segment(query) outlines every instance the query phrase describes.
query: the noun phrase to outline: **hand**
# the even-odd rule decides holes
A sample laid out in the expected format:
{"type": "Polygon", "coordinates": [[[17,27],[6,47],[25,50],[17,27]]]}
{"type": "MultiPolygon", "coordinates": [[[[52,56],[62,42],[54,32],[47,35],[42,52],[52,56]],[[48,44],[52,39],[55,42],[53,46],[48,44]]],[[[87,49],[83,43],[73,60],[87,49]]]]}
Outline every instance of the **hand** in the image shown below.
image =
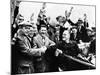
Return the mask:
{"type": "Polygon", "coordinates": [[[46,53],[44,52],[48,49],[46,48],[48,47],[45,46],[41,47],[41,52],[46,53]]]}
{"type": "Polygon", "coordinates": [[[68,15],[70,17],[72,11],[74,7],[71,7],[71,8],[68,15]]]}
{"type": "Polygon", "coordinates": [[[87,20],[87,16],[85,12],[84,17],[85,22],[87,20]]]}
{"type": "Polygon", "coordinates": [[[79,40],[79,43],[82,44],[83,44],[82,40],[79,40]]]}
{"type": "Polygon", "coordinates": [[[73,7],[71,7],[70,12],[73,12],[71,11],[75,8],[73,7]]]}
{"type": "Polygon", "coordinates": [[[65,12],[65,15],[67,18],[68,14],[67,9],[65,12]]]}
{"type": "Polygon", "coordinates": [[[34,14],[33,12],[30,18],[30,21],[33,21],[34,19],[34,14]]]}
{"type": "Polygon", "coordinates": [[[62,50],[58,49],[57,49],[55,53],[55,56],[59,56],[58,55],[63,53],[62,50]]]}
{"type": "Polygon", "coordinates": [[[84,17],[86,17],[87,16],[85,12],[84,17]]]}
{"type": "Polygon", "coordinates": [[[65,16],[68,18],[69,18],[74,7],[71,7],[70,11],[68,13],[67,9],[65,12],[65,16]]]}

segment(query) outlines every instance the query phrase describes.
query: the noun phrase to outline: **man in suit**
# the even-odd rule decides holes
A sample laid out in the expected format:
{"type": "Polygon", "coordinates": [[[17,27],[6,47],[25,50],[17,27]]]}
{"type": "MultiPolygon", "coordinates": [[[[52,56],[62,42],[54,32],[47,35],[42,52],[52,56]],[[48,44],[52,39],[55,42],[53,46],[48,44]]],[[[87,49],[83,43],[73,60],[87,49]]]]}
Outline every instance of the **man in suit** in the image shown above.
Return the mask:
{"type": "Polygon", "coordinates": [[[37,73],[44,72],[46,72],[48,69],[47,64],[45,60],[45,55],[44,57],[45,53],[45,50],[46,52],[47,48],[53,45],[55,45],[55,43],[48,38],[46,34],[47,34],[47,27],[45,26],[41,26],[39,30],[39,34],[38,34],[34,37],[34,41],[36,44],[38,49],[39,48],[43,48],[44,49],[44,53],[42,53],[40,57],[39,57],[37,62],[36,63],[37,67],[38,65],[37,69],[37,73]]]}
{"type": "Polygon", "coordinates": [[[36,62],[38,57],[40,56],[44,49],[42,48],[37,48],[37,46],[34,41],[34,37],[36,33],[37,29],[38,28],[34,25],[32,26],[29,22],[25,22],[25,21],[21,23],[20,23],[19,27],[20,29],[17,34],[16,38],[14,39],[16,39],[14,44],[12,46],[12,74],[27,74],[36,72],[35,63],[36,62]]]}

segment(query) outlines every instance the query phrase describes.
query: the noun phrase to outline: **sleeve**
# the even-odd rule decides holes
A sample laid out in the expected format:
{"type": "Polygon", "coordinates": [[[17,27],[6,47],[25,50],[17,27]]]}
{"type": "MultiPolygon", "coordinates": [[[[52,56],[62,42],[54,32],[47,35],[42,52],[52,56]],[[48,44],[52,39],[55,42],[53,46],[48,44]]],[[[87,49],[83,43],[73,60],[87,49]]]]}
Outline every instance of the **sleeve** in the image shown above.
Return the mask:
{"type": "Polygon", "coordinates": [[[52,41],[52,40],[51,41],[48,37],[50,47],[51,46],[56,44],[52,41]]]}
{"type": "Polygon", "coordinates": [[[26,46],[24,41],[20,40],[19,42],[18,40],[17,48],[18,48],[20,53],[31,56],[41,56],[41,51],[40,53],[41,49],[41,48],[36,49],[38,48],[30,48],[27,46],[26,46]]]}
{"type": "Polygon", "coordinates": [[[52,58],[50,57],[54,58],[55,56],[55,52],[57,48],[56,49],[56,45],[54,45],[49,47],[48,47],[45,53],[45,57],[48,58],[52,58]]]}
{"type": "Polygon", "coordinates": [[[17,42],[16,43],[16,47],[20,53],[24,54],[28,54],[29,56],[29,48],[27,47],[26,46],[23,40],[16,39],[18,40],[16,40],[17,42]]]}
{"type": "Polygon", "coordinates": [[[84,25],[85,29],[87,27],[89,27],[89,26],[88,22],[84,21],[84,25]]]}
{"type": "Polygon", "coordinates": [[[75,26],[77,25],[74,23],[69,19],[67,20],[70,25],[75,26]]]}

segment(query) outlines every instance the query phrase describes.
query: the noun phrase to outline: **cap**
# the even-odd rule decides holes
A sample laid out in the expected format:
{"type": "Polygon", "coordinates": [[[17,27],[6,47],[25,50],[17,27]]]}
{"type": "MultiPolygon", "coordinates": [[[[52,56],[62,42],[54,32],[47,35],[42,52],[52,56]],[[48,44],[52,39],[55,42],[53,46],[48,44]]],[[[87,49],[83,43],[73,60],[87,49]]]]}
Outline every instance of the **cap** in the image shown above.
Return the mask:
{"type": "Polygon", "coordinates": [[[80,24],[84,23],[82,22],[84,21],[80,18],[79,18],[77,23],[80,24]]]}
{"type": "Polygon", "coordinates": [[[27,21],[24,21],[18,24],[20,26],[32,26],[32,24],[31,23],[27,21]]]}

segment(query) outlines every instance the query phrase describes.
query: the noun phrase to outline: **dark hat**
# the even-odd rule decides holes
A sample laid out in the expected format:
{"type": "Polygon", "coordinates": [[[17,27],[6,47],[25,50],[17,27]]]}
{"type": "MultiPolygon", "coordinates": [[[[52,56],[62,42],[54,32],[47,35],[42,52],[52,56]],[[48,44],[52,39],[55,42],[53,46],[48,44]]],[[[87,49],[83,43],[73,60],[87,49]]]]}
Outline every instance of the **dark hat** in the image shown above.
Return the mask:
{"type": "Polygon", "coordinates": [[[80,24],[84,23],[83,22],[82,19],[79,18],[77,23],[80,24]]]}
{"type": "Polygon", "coordinates": [[[59,17],[56,17],[57,22],[58,21],[60,17],[64,18],[61,16],[57,16],[59,17]]]}

